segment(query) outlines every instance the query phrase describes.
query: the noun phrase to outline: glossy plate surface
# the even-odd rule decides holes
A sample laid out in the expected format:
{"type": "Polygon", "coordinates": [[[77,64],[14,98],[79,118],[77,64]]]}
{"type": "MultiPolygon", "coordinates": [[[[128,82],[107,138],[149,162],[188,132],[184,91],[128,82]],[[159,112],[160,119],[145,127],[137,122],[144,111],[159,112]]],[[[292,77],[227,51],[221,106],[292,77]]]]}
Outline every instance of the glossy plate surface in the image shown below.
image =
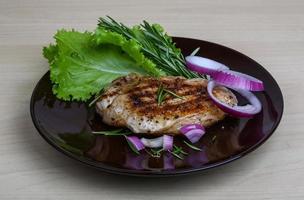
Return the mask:
{"type": "MultiPolygon", "coordinates": [[[[203,151],[195,151],[189,148],[182,143],[182,138],[175,139],[177,145],[182,146],[187,153],[182,160],[174,157],[170,154],[164,154],[159,158],[155,158],[144,152],[140,155],[134,154],[129,148],[124,138],[119,136],[112,137],[100,136],[91,135],[92,130],[100,130],[108,127],[101,123],[101,118],[95,113],[94,106],[92,109],[85,103],[74,102],[68,103],[59,100],[52,94],[51,87],[51,83],[49,79],[49,72],[44,75],[38,83],[33,92],[30,106],[32,119],[35,126],[44,139],[58,150],[72,158],[90,166],[112,173],[143,176],[165,176],[183,174],[211,168],[224,164],[237,159],[245,155],[260,146],[263,142],[267,140],[275,130],[279,123],[283,113],[283,99],[282,94],[278,85],[271,75],[260,65],[256,62],[248,57],[232,49],[216,44],[199,40],[175,37],[174,40],[179,48],[181,48],[184,55],[189,55],[195,48],[200,47],[199,55],[212,59],[225,64],[233,70],[239,71],[256,77],[264,82],[265,86],[265,91],[256,93],[263,106],[263,111],[251,119],[243,118],[239,119],[228,117],[221,122],[207,129],[207,133],[197,144],[203,151]]],[[[243,99],[239,97],[240,104],[246,103],[243,99]]]]}

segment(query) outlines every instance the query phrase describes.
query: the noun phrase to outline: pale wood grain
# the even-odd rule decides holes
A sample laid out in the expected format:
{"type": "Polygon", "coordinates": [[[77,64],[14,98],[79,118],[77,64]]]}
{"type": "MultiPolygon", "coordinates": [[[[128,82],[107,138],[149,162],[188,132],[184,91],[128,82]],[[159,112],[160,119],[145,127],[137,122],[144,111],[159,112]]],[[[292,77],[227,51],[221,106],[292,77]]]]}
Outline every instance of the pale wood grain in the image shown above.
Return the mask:
{"type": "Polygon", "coordinates": [[[250,1],[236,0],[160,1],[147,1],[139,0],[121,1],[117,0],[73,1],[61,0],[49,1],[27,0],[1,0],[0,5],[0,111],[0,199],[148,199],[212,199],[216,200],[273,199],[279,200],[304,199],[304,108],[303,104],[304,94],[303,84],[304,66],[304,0],[254,0],[250,1]],[[275,77],[282,89],[285,100],[285,113],[281,124],[273,136],[267,143],[247,157],[223,167],[200,174],[181,178],[145,179],[115,176],[103,173],[81,166],[58,153],[40,137],[32,124],[29,113],[29,99],[34,86],[39,79],[48,69],[47,61],[41,57],[41,47],[52,41],[53,32],[62,27],[94,30],[98,18],[108,14],[128,24],[135,24],[144,19],[163,24],[171,35],[197,38],[223,44],[245,53],[265,66],[275,77]]]}

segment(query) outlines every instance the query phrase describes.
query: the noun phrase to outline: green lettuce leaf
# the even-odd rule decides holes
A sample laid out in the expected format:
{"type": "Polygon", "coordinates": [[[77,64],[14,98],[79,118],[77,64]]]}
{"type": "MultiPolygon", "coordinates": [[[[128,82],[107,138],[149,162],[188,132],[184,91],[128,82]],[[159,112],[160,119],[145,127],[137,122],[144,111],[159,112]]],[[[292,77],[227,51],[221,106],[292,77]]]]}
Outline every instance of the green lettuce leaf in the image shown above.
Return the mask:
{"type": "Polygon", "coordinates": [[[56,41],[55,45],[51,44],[50,46],[43,49],[43,56],[48,59],[50,66],[50,78],[53,83],[53,92],[59,98],[65,100],[77,100],[84,101],[89,99],[93,95],[99,92],[105,86],[118,77],[126,75],[130,73],[137,73],[155,76],[159,76],[164,73],[155,67],[154,63],[144,57],[140,52],[140,47],[133,41],[124,39],[120,34],[115,34],[104,32],[98,32],[95,34],[88,32],[83,33],[75,31],[59,30],[54,37],[56,41]]]}
{"type": "Polygon", "coordinates": [[[93,38],[94,42],[98,45],[103,44],[112,44],[118,46],[120,46],[124,52],[128,54],[137,64],[138,65],[143,67],[148,74],[156,76],[162,75],[166,74],[156,67],[156,66],[152,61],[145,57],[141,50],[142,47],[135,40],[131,39],[129,40],[120,34],[110,31],[106,30],[103,28],[97,28],[95,32],[95,34],[93,38]]]}

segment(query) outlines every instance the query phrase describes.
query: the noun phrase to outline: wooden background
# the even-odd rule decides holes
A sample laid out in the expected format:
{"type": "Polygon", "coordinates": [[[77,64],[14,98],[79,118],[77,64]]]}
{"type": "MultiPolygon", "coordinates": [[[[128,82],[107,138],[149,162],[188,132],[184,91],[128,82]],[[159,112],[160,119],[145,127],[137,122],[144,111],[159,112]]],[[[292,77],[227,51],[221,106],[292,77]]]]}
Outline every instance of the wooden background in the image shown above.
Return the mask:
{"type": "Polygon", "coordinates": [[[200,0],[185,1],[179,0],[165,1],[157,0],[131,0],[127,1],[115,0],[97,0],[93,1],[77,0],[73,1],[65,0],[42,1],[36,0],[0,0],[0,149],[0,199],[97,199],[101,200],[130,199],[206,199],[217,200],[272,199],[279,200],[304,199],[304,108],[303,104],[304,94],[303,86],[304,58],[304,0],[210,0],[206,1],[200,0]],[[39,79],[48,69],[48,64],[41,54],[42,47],[52,41],[52,37],[56,30],[62,27],[93,30],[96,26],[98,17],[109,15],[127,24],[137,24],[143,19],[162,24],[171,35],[197,38],[222,44],[242,52],[259,62],[269,70],[278,82],[283,92],[285,100],[285,111],[281,124],[270,140],[253,153],[242,159],[225,166],[196,175],[177,178],[145,179],[110,175],[82,166],[59,153],[50,146],[39,136],[30,119],[29,102],[32,90],[39,79]]]}

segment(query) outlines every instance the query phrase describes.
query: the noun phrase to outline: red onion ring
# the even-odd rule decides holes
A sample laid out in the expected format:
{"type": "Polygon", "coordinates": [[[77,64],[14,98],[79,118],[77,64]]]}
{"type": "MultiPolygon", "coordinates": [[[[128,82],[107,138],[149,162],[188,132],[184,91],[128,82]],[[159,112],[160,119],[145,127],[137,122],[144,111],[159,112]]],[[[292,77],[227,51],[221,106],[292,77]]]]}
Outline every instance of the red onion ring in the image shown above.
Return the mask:
{"type": "Polygon", "coordinates": [[[142,144],[146,147],[153,148],[158,148],[163,147],[164,150],[172,150],[173,148],[173,137],[168,135],[163,135],[163,136],[155,138],[149,139],[145,138],[141,138],[140,140],[142,144]]]}
{"type": "Polygon", "coordinates": [[[206,74],[212,76],[213,79],[222,85],[232,88],[247,90],[254,91],[262,91],[264,90],[264,86],[262,81],[254,77],[238,72],[230,70],[227,66],[223,64],[207,58],[196,56],[188,56],[185,58],[187,67],[191,70],[199,73],[206,74]]]}
{"type": "Polygon", "coordinates": [[[189,124],[182,126],[180,129],[181,133],[182,133],[193,143],[197,142],[205,133],[205,128],[200,124],[189,124]]]}
{"type": "Polygon", "coordinates": [[[215,81],[209,81],[207,88],[208,93],[214,103],[221,109],[225,112],[233,116],[240,117],[251,117],[256,114],[260,112],[262,108],[262,106],[260,102],[256,96],[252,93],[248,91],[239,89],[233,89],[236,91],[248,100],[251,103],[244,106],[233,106],[233,107],[227,104],[222,102],[215,97],[212,92],[214,88],[218,85],[215,81]]]}
{"type": "Polygon", "coordinates": [[[155,138],[150,139],[144,138],[142,138],[140,139],[144,146],[152,148],[158,148],[163,146],[163,136],[155,138]]]}
{"type": "Polygon", "coordinates": [[[132,144],[136,149],[137,150],[139,151],[145,148],[144,144],[143,144],[139,138],[135,136],[126,136],[126,138],[131,144],[132,142],[132,144]]]}
{"type": "Polygon", "coordinates": [[[264,86],[262,81],[246,74],[230,70],[224,70],[217,73],[213,74],[212,78],[218,83],[222,85],[230,88],[234,88],[239,89],[253,91],[262,91],[264,90],[264,86]]]}
{"type": "Polygon", "coordinates": [[[168,152],[164,154],[163,157],[163,168],[166,170],[176,169],[175,168],[173,155],[170,153],[168,152]]]}
{"type": "Polygon", "coordinates": [[[194,143],[198,141],[199,141],[199,140],[205,133],[205,131],[201,129],[193,129],[189,131],[184,134],[192,143],[194,143]]]}
{"type": "Polygon", "coordinates": [[[182,126],[180,129],[180,131],[184,134],[185,134],[189,131],[195,129],[203,129],[201,130],[205,131],[205,128],[200,124],[189,124],[182,126]]]}
{"type": "Polygon", "coordinates": [[[170,150],[170,152],[173,148],[173,138],[172,136],[164,135],[163,138],[163,148],[165,151],[170,150]]]}
{"type": "Polygon", "coordinates": [[[198,56],[188,56],[185,58],[187,67],[191,70],[196,72],[209,75],[213,75],[220,71],[225,70],[229,70],[229,68],[225,65],[216,61],[206,58],[198,56]]]}

